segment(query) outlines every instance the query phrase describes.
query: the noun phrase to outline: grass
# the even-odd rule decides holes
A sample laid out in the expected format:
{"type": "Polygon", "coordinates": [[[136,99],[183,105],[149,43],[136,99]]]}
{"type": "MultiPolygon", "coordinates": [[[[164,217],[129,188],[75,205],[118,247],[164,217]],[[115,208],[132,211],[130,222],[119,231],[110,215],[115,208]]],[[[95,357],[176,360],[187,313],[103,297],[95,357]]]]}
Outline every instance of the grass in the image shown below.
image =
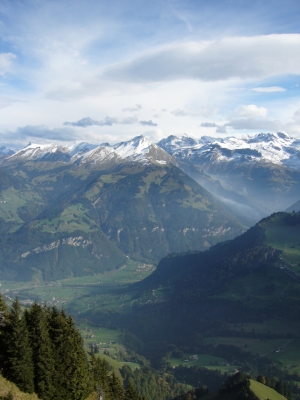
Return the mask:
{"type": "Polygon", "coordinates": [[[285,400],[286,398],[278,393],[273,389],[265,385],[251,379],[250,380],[250,388],[254,393],[260,400],[269,400],[267,399],[274,400],[285,400]]]}
{"type": "MultiPolygon", "coordinates": [[[[255,338],[228,337],[210,337],[205,339],[205,343],[213,344],[217,346],[219,344],[223,344],[235,346],[240,348],[245,351],[249,351],[258,357],[261,357],[266,355],[269,357],[273,354],[279,354],[274,352],[291,340],[289,339],[273,339],[263,340],[255,338]]],[[[277,361],[280,361],[279,356],[277,361]]]]}
{"type": "Polygon", "coordinates": [[[299,225],[291,226],[293,225],[286,225],[285,221],[281,215],[273,217],[270,221],[260,224],[266,228],[266,244],[270,245],[277,249],[282,251],[282,260],[287,263],[291,265],[288,267],[296,272],[300,272],[300,265],[298,265],[300,262],[300,236],[299,225]]]}
{"type": "Polygon", "coordinates": [[[11,399],[14,400],[38,400],[38,398],[36,394],[30,394],[24,393],[19,390],[16,385],[8,381],[3,377],[0,374],[0,396],[1,398],[10,394],[12,395],[11,399]]]}
{"type": "Polygon", "coordinates": [[[35,223],[34,227],[39,229],[43,232],[49,232],[53,233],[62,232],[73,232],[79,230],[87,233],[97,229],[97,225],[88,214],[88,210],[84,208],[81,203],[76,203],[78,204],[73,204],[66,208],[64,210],[57,218],[40,220],[35,223]]]}
{"type": "Polygon", "coordinates": [[[189,356],[192,356],[192,354],[185,354],[183,358],[173,358],[169,360],[170,366],[175,367],[181,365],[186,367],[195,366],[195,365],[215,370],[219,370],[223,373],[230,373],[234,371],[240,367],[234,365],[230,365],[225,359],[206,354],[197,354],[198,360],[187,360],[189,356]]]}
{"type": "Polygon", "coordinates": [[[143,179],[144,185],[139,186],[140,191],[135,196],[135,198],[143,198],[145,193],[148,193],[148,191],[152,183],[157,185],[161,185],[163,176],[164,176],[166,172],[162,168],[162,170],[155,171],[150,173],[145,177],[143,177],[143,179]]]}
{"type": "Polygon", "coordinates": [[[18,213],[19,209],[23,207],[33,206],[35,204],[41,204],[42,200],[39,195],[30,191],[22,190],[17,190],[13,187],[2,191],[0,198],[0,218],[3,218],[5,222],[14,222],[15,226],[14,230],[24,222],[20,217],[18,213]]]}

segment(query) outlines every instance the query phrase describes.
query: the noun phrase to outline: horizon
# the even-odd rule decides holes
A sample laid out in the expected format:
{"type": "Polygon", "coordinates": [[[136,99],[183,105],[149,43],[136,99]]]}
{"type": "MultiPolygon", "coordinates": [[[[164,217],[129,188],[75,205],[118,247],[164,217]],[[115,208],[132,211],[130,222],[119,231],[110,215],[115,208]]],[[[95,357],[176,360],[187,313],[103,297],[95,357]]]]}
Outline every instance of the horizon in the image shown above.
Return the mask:
{"type": "Polygon", "coordinates": [[[216,140],[224,140],[233,138],[238,139],[244,139],[253,138],[257,136],[264,135],[277,135],[281,133],[288,136],[288,138],[297,140],[298,138],[292,136],[287,132],[281,131],[276,132],[261,132],[250,134],[251,133],[246,133],[239,135],[227,135],[223,137],[217,136],[204,135],[197,138],[195,136],[184,133],[181,135],[170,135],[166,136],[155,142],[145,135],[141,134],[127,139],[123,141],[118,141],[114,143],[103,142],[101,143],[95,143],[84,141],[78,140],[72,141],[71,139],[68,143],[67,141],[62,142],[58,140],[53,140],[46,143],[32,142],[27,143],[25,146],[15,149],[4,146],[0,146],[0,149],[10,150],[14,151],[14,154],[28,147],[43,146],[47,146],[54,145],[60,147],[72,148],[82,144],[90,145],[95,146],[91,150],[101,146],[106,147],[112,147],[126,143],[128,143],[138,138],[146,139],[151,144],[158,144],[160,140],[168,139],[170,136],[174,136],[175,138],[180,139],[185,137],[195,139],[193,140],[199,141],[203,138],[210,138],[216,140]]]}

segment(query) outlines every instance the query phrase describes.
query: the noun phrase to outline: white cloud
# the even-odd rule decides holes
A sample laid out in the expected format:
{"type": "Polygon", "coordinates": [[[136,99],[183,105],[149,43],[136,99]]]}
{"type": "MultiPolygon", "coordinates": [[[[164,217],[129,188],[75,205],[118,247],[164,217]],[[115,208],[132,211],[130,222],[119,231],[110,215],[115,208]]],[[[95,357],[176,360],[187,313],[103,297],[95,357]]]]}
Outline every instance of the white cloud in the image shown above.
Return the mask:
{"type": "Polygon", "coordinates": [[[285,88],[278,86],[271,86],[269,87],[260,87],[252,88],[251,90],[258,93],[270,93],[281,92],[285,92],[286,90],[285,88]]]}
{"type": "Polygon", "coordinates": [[[11,53],[0,53],[0,75],[3,75],[8,72],[11,66],[12,60],[16,58],[16,55],[11,53]]]}
{"type": "Polygon", "coordinates": [[[194,117],[202,116],[207,117],[211,116],[217,113],[219,109],[215,108],[204,107],[200,107],[197,109],[190,109],[186,108],[182,109],[176,109],[170,112],[174,115],[174,116],[179,117],[189,116],[194,117]]]}
{"type": "Polygon", "coordinates": [[[81,127],[83,128],[95,125],[100,126],[111,126],[115,124],[125,125],[138,123],[138,121],[137,117],[124,118],[120,118],[110,117],[106,116],[103,120],[94,120],[89,117],[86,117],[79,120],[75,122],[64,122],[64,125],[71,126],[81,127]]]}
{"type": "Polygon", "coordinates": [[[113,80],[137,82],[150,82],[183,79],[199,79],[205,81],[215,81],[231,79],[260,79],[281,74],[300,74],[300,34],[273,34],[248,37],[229,37],[218,40],[180,43],[153,50],[129,61],[106,68],[101,75],[102,78],[113,80]]]}
{"type": "Polygon", "coordinates": [[[294,112],[294,117],[299,118],[300,116],[300,107],[298,110],[296,110],[295,114],[294,112]]]}
{"type": "Polygon", "coordinates": [[[127,112],[125,111],[134,112],[141,110],[142,108],[141,104],[136,104],[136,106],[134,107],[123,108],[122,111],[127,112]]]}
{"type": "Polygon", "coordinates": [[[282,130],[282,124],[280,121],[276,121],[265,119],[247,118],[244,118],[240,119],[233,119],[224,125],[223,127],[230,127],[235,130],[245,130],[276,131],[282,130]]]}
{"type": "Polygon", "coordinates": [[[239,106],[236,110],[237,114],[241,117],[252,118],[261,117],[263,118],[267,116],[268,110],[264,107],[258,107],[258,106],[254,104],[249,104],[251,105],[243,105],[239,106]]]}

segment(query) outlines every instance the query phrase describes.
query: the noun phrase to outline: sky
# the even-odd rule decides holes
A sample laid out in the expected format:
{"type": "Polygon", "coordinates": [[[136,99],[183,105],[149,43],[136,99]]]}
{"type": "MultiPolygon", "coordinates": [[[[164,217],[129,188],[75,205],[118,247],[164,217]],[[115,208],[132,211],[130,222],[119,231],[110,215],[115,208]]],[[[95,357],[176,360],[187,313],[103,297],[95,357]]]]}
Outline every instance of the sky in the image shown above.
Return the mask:
{"type": "Polygon", "coordinates": [[[142,134],[155,142],[167,136],[187,134],[196,138],[206,135],[216,137],[235,136],[269,132],[284,131],[294,137],[300,138],[300,6],[299,0],[156,0],[17,0],[0,0],[0,145],[16,150],[25,146],[30,142],[43,144],[53,142],[68,144],[75,141],[84,141],[95,144],[121,142],[142,134]]]}

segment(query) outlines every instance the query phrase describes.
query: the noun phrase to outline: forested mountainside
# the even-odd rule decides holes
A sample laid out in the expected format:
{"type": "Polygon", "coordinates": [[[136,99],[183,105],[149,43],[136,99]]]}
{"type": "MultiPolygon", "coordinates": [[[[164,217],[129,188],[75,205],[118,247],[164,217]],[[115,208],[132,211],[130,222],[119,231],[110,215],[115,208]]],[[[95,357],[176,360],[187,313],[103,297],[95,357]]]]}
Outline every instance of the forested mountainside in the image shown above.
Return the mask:
{"type": "MultiPolygon", "coordinates": [[[[130,331],[133,336],[124,336],[125,345],[148,358],[155,367],[170,371],[170,361],[176,366],[173,373],[177,380],[196,386],[198,381],[209,386],[210,390],[216,390],[215,384],[224,382],[224,375],[219,370],[219,375],[206,367],[192,363],[190,356],[183,355],[200,354],[201,359],[222,360],[240,370],[244,370],[254,375],[261,374],[276,377],[276,381],[283,380],[291,385],[294,394],[300,395],[298,386],[300,379],[296,360],[299,349],[299,328],[298,323],[300,287],[300,213],[281,213],[274,214],[262,220],[246,232],[233,240],[218,244],[205,251],[179,254],[173,253],[162,259],[155,271],[144,280],[122,289],[128,299],[121,309],[106,311],[99,305],[85,312],[85,316],[97,324],[104,321],[130,331]]],[[[112,296],[120,296],[120,291],[116,288],[112,296]]]]}
{"type": "MultiPolygon", "coordinates": [[[[129,381],[125,390],[121,381],[111,369],[105,360],[93,355],[88,363],[82,345],[82,338],[75,327],[72,317],[68,317],[64,310],[59,311],[55,308],[49,308],[36,303],[30,308],[22,312],[17,297],[9,311],[0,295],[0,362],[2,375],[8,380],[13,383],[23,392],[37,395],[39,399],[52,400],[96,399],[100,397],[111,400],[144,400],[136,392],[132,385],[129,381]]],[[[37,399],[36,396],[26,396],[16,390],[14,386],[2,380],[2,391],[6,392],[3,399],[12,400],[16,397],[27,399],[37,399]]]]}
{"type": "Polygon", "coordinates": [[[245,229],[223,204],[172,163],[167,153],[139,138],[135,142],[120,145],[117,152],[112,148],[100,147],[74,154],[70,149],[65,154],[61,148],[43,148],[31,146],[7,159],[2,169],[4,173],[0,186],[0,217],[1,231],[0,240],[2,251],[0,263],[1,277],[6,279],[29,280],[35,277],[51,280],[72,276],[79,276],[120,267],[125,264],[128,257],[137,260],[155,263],[170,252],[205,249],[221,241],[235,237],[245,229]]]}
{"type": "Polygon", "coordinates": [[[185,342],[196,339],[199,333],[217,332],[229,329],[230,324],[237,324],[243,322],[258,322],[267,318],[295,320],[297,314],[300,310],[294,297],[298,290],[300,279],[298,277],[300,248],[299,241],[300,213],[277,213],[265,219],[240,236],[230,241],[218,244],[203,252],[192,252],[184,254],[172,254],[161,260],[157,268],[149,277],[135,285],[140,291],[140,297],[146,290],[163,290],[163,300],[155,304],[136,306],[134,314],[136,331],[148,338],[158,340],[163,333],[170,342],[185,342]],[[291,295],[285,294],[282,299],[277,293],[288,284],[291,295]],[[184,331],[186,326],[190,326],[188,332],[184,331]]]}

